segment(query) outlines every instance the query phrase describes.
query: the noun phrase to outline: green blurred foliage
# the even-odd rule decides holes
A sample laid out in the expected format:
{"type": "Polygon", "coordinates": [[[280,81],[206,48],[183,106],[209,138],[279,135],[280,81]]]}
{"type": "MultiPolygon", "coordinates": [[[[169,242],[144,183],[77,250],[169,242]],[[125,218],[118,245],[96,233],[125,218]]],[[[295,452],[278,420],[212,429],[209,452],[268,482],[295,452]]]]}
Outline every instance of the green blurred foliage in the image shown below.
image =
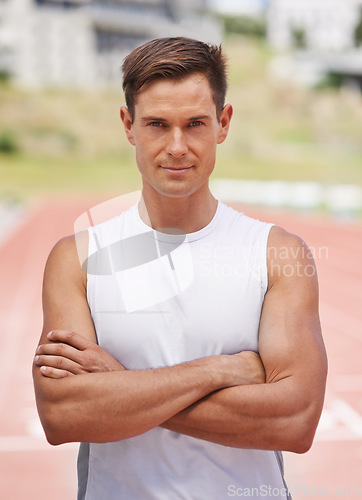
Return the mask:
{"type": "Polygon", "coordinates": [[[7,130],[3,130],[1,131],[0,132],[0,154],[13,154],[18,152],[19,148],[17,140],[13,131],[7,130]]]}
{"type": "Polygon", "coordinates": [[[292,35],[293,43],[294,48],[299,49],[305,49],[307,46],[306,33],[304,29],[300,27],[293,27],[291,35],[292,35]]]}
{"type": "Polygon", "coordinates": [[[360,7],[359,14],[359,18],[354,31],[354,36],[355,46],[358,47],[362,46],[362,7],[360,7]]]}
{"type": "Polygon", "coordinates": [[[342,86],[344,82],[344,76],[340,74],[331,72],[328,72],[320,81],[319,83],[315,85],[315,89],[317,90],[336,89],[340,89],[342,86]]]}
{"type": "Polygon", "coordinates": [[[3,85],[9,83],[10,79],[10,75],[9,72],[4,69],[0,69],[0,84],[3,85]]]}
{"type": "Polygon", "coordinates": [[[235,34],[243,35],[248,37],[265,39],[266,35],[266,23],[264,19],[253,18],[246,16],[240,16],[222,15],[221,18],[223,22],[226,35],[235,34]]]}

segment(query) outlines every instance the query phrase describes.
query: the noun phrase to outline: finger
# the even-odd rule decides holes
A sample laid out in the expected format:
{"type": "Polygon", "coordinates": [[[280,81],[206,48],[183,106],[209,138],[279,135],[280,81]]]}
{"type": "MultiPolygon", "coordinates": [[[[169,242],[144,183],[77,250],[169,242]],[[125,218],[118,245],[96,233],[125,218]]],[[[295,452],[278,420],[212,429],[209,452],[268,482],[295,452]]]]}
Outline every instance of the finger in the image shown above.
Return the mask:
{"type": "Polygon", "coordinates": [[[84,350],[91,345],[95,343],[88,340],[88,339],[81,335],[72,331],[68,330],[53,330],[47,334],[47,338],[52,341],[57,342],[62,342],[72,346],[80,350],[84,350]]]}
{"type": "Polygon", "coordinates": [[[52,368],[55,368],[59,370],[64,370],[71,373],[75,375],[85,373],[85,370],[78,364],[73,361],[63,357],[46,355],[41,356],[37,355],[34,359],[34,362],[36,365],[41,367],[44,366],[52,368]]]}
{"type": "Polygon", "coordinates": [[[65,378],[69,376],[74,376],[73,374],[64,370],[59,369],[51,367],[44,366],[40,366],[40,370],[43,376],[54,379],[58,379],[65,378]]]}
{"type": "Polygon", "coordinates": [[[39,345],[36,351],[36,355],[56,356],[68,359],[82,365],[81,357],[83,352],[73,347],[63,343],[59,343],[51,342],[51,343],[39,345]]]}

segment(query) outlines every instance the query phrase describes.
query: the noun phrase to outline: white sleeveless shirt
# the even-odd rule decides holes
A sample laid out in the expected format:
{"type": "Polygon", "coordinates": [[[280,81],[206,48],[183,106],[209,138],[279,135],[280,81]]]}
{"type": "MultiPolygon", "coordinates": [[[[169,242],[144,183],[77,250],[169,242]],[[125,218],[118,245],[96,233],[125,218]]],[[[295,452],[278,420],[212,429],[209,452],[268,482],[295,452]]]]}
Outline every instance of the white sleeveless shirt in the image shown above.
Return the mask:
{"type": "MultiPolygon", "coordinates": [[[[99,345],[108,351],[127,369],[146,369],[173,365],[209,355],[231,354],[246,350],[258,351],[258,328],[267,282],[266,252],[268,235],[272,225],[245,216],[219,201],[215,215],[209,224],[199,231],[186,235],[167,234],[154,231],[140,219],[137,204],[116,217],[89,230],[89,243],[87,295],[99,345]]],[[[111,443],[82,443],[78,460],[79,486],[78,499],[93,500],[214,500],[249,494],[245,490],[256,488],[261,496],[268,498],[286,498],[281,452],[231,448],[157,427],[138,436],[111,443]]]]}

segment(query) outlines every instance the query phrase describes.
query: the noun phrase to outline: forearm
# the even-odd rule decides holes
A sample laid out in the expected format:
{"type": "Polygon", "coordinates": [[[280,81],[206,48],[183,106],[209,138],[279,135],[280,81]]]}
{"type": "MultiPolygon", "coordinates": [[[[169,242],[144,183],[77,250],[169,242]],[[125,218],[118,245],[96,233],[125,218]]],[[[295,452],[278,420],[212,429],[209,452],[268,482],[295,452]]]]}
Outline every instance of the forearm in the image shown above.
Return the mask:
{"type": "Polygon", "coordinates": [[[300,397],[293,382],[289,380],[283,380],[278,383],[250,385],[242,385],[221,390],[206,397],[182,411],[167,421],[161,426],[170,430],[227,446],[243,448],[278,450],[301,452],[307,451],[311,444],[321,409],[322,402],[310,403],[306,398],[300,397]]]}
{"type": "Polygon", "coordinates": [[[37,366],[34,373],[38,408],[41,419],[49,441],[53,444],[75,441],[108,442],[135,436],[157,426],[210,393],[228,385],[222,370],[211,369],[217,361],[210,357],[175,366],[151,370],[141,370],[119,371],[72,376],[57,380],[42,377],[37,366]]]}

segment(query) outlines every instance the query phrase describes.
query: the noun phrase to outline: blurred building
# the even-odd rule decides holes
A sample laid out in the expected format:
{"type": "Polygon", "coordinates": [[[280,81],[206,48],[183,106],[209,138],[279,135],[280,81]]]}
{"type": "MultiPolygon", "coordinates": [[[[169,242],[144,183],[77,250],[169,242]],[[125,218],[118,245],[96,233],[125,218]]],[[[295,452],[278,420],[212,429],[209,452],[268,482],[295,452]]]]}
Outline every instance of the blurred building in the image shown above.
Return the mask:
{"type": "Polygon", "coordinates": [[[362,0],[269,0],[268,11],[268,39],[273,48],[282,49],[297,46],[320,51],[338,51],[348,49],[354,46],[354,31],[359,19],[362,0]]]}
{"type": "Polygon", "coordinates": [[[285,54],[275,58],[271,66],[271,74],[278,79],[294,80],[309,85],[315,85],[328,79],[350,88],[362,90],[362,0],[269,0],[267,15],[267,34],[268,40],[272,47],[280,50],[293,49],[289,54],[285,54]]]}
{"type": "Polygon", "coordinates": [[[211,8],[217,12],[230,15],[251,17],[252,18],[257,18],[264,17],[266,6],[266,0],[209,0],[209,4],[211,8]]]}
{"type": "Polygon", "coordinates": [[[0,0],[0,72],[9,74],[16,84],[28,87],[57,86],[94,87],[120,83],[120,66],[125,55],[138,45],[150,39],[166,36],[187,36],[215,43],[220,42],[222,31],[221,23],[208,15],[206,11],[207,0],[5,0],[0,0]]]}

